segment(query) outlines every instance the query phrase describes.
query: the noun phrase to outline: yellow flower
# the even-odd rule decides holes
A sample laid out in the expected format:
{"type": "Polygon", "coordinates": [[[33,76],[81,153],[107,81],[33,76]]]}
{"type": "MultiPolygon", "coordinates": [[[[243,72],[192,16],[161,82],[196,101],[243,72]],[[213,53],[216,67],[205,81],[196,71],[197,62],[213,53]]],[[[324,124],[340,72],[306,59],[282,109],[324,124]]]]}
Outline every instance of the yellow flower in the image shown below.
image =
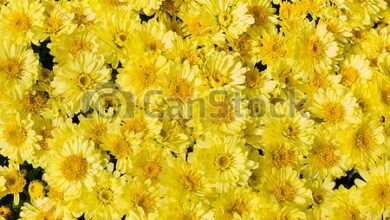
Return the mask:
{"type": "Polygon", "coordinates": [[[117,69],[119,62],[125,63],[123,62],[128,59],[126,59],[126,46],[128,46],[130,40],[133,33],[139,26],[140,20],[138,15],[134,13],[122,10],[112,12],[110,13],[103,14],[103,18],[101,22],[93,29],[95,34],[96,32],[99,37],[98,41],[99,40],[103,42],[98,51],[105,55],[106,62],[111,63],[113,68],[117,69]]]}
{"type": "Polygon", "coordinates": [[[346,89],[342,88],[329,88],[327,89],[320,89],[307,104],[308,110],[312,113],[313,117],[321,120],[328,126],[337,126],[344,127],[351,123],[353,124],[357,122],[357,118],[358,106],[356,102],[356,98],[352,96],[351,92],[346,89]]]}
{"type": "Polygon", "coordinates": [[[205,172],[201,170],[195,165],[187,163],[184,158],[180,157],[174,159],[169,157],[167,161],[168,166],[163,171],[161,178],[161,184],[167,188],[167,192],[172,199],[178,199],[201,200],[206,197],[211,196],[211,184],[206,180],[205,172]]]}
{"type": "Polygon", "coordinates": [[[22,218],[19,218],[25,220],[36,219],[53,219],[62,218],[62,216],[57,216],[56,213],[56,209],[55,204],[50,201],[51,200],[46,197],[41,198],[37,199],[31,201],[31,203],[24,203],[21,209],[20,217],[22,218]]]}
{"type": "Polygon", "coordinates": [[[138,97],[142,97],[146,96],[148,91],[158,89],[160,88],[158,83],[163,74],[168,71],[168,64],[166,60],[163,56],[158,55],[142,56],[138,56],[134,59],[130,60],[124,64],[124,68],[118,70],[119,73],[116,81],[119,85],[122,91],[129,91],[138,97]]]}
{"type": "Polygon", "coordinates": [[[78,62],[74,60],[79,59],[82,53],[96,54],[101,43],[97,40],[97,36],[90,31],[85,28],[78,28],[73,32],[68,34],[66,33],[59,34],[51,38],[51,43],[48,44],[48,48],[50,49],[50,54],[54,56],[54,61],[64,65],[68,63],[78,62]]]}
{"type": "Polygon", "coordinates": [[[346,155],[349,162],[354,165],[360,170],[364,170],[371,164],[379,160],[381,155],[386,152],[383,146],[385,139],[385,135],[383,127],[380,123],[380,118],[374,115],[368,115],[363,118],[360,121],[355,127],[350,128],[344,132],[339,135],[340,148],[344,155],[346,155]]]}
{"type": "Polygon", "coordinates": [[[2,112],[0,123],[0,149],[1,155],[6,156],[12,160],[18,163],[22,163],[26,161],[31,163],[35,158],[34,151],[40,148],[38,142],[41,138],[41,136],[37,135],[33,128],[34,123],[29,114],[26,118],[20,117],[19,113],[17,113],[10,111],[12,112],[2,112]]]}
{"type": "Polygon", "coordinates": [[[247,158],[248,152],[244,144],[244,140],[240,138],[232,136],[222,136],[210,135],[202,140],[198,140],[196,145],[194,147],[194,152],[190,154],[189,162],[199,167],[205,174],[206,178],[215,188],[216,192],[226,192],[238,185],[245,185],[251,174],[250,170],[256,167],[255,163],[247,158]]]}
{"type": "Polygon", "coordinates": [[[9,161],[8,167],[4,166],[0,166],[0,176],[4,178],[5,180],[5,184],[6,190],[4,190],[0,191],[0,198],[1,198],[8,194],[13,194],[13,201],[14,205],[18,205],[20,200],[19,192],[20,193],[22,193],[25,185],[26,185],[26,180],[23,175],[19,168],[19,164],[14,162],[15,161],[9,161]]]}
{"type": "Polygon", "coordinates": [[[266,194],[271,200],[273,202],[282,206],[288,205],[289,206],[303,206],[309,203],[312,196],[310,191],[304,185],[304,180],[299,178],[299,173],[295,170],[289,167],[280,170],[274,169],[269,170],[265,175],[263,181],[263,189],[266,194]]]}
{"type": "Polygon", "coordinates": [[[299,66],[307,73],[315,70],[319,70],[319,68],[331,69],[335,63],[335,58],[338,51],[338,47],[336,42],[335,42],[333,34],[328,31],[325,26],[319,26],[315,28],[313,25],[308,25],[308,27],[297,37],[297,41],[293,47],[293,49],[288,51],[292,53],[296,56],[290,56],[296,57],[296,61],[299,66]]]}
{"type": "Polygon", "coordinates": [[[31,182],[30,183],[28,188],[28,192],[31,199],[35,199],[44,197],[45,192],[43,183],[41,181],[35,180],[31,182]]]}
{"type": "Polygon", "coordinates": [[[10,1],[10,3],[2,7],[0,15],[0,31],[1,35],[7,39],[18,42],[24,44],[28,44],[31,42],[38,45],[39,41],[43,40],[42,29],[44,25],[44,16],[43,14],[45,10],[40,1],[30,0],[17,0],[13,1],[10,1]]]}
{"type": "Polygon", "coordinates": [[[105,67],[104,63],[104,59],[102,56],[98,56],[88,53],[83,53],[74,60],[74,62],[69,62],[61,66],[57,66],[54,70],[54,78],[50,85],[54,87],[54,95],[63,97],[70,107],[73,113],[78,113],[81,109],[83,105],[87,104],[88,109],[89,107],[89,92],[95,89],[99,86],[107,82],[111,78],[110,74],[110,70],[105,67]]]}
{"type": "Polygon", "coordinates": [[[4,92],[12,97],[19,97],[23,96],[26,92],[30,90],[35,83],[38,77],[39,68],[38,59],[34,54],[32,50],[22,44],[18,44],[14,42],[9,42],[5,41],[0,44],[0,81],[4,88],[4,92]]]}
{"type": "Polygon", "coordinates": [[[128,184],[125,187],[126,191],[125,199],[130,203],[127,209],[126,220],[135,219],[156,219],[158,214],[159,207],[161,206],[161,193],[160,189],[156,186],[152,185],[150,180],[143,181],[137,178],[129,180],[128,184]]]}
{"type": "Polygon", "coordinates": [[[340,64],[340,68],[339,72],[342,78],[341,79],[341,83],[346,86],[352,86],[356,84],[357,83],[363,83],[367,81],[371,76],[371,70],[369,66],[369,61],[365,59],[365,57],[361,55],[351,55],[350,57],[346,59],[340,64]]]}
{"type": "Polygon", "coordinates": [[[327,204],[327,208],[329,212],[327,219],[336,220],[340,219],[344,220],[351,219],[372,219],[368,211],[364,206],[361,193],[354,185],[351,189],[347,189],[342,186],[341,185],[338,189],[334,190],[333,194],[330,199],[332,199],[327,204]]]}
{"type": "Polygon", "coordinates": [[[254,23],[254,18],[248,12],[247,5],[241,2],[237,2],[233,0],[222,1],[214,0],[204,0],[202,6],[201,10],[205,10],[212,14],[217,21],[218,28],[220,33],[226,34],[226,38],[231,38],[236,39],[240,35],[245,32],[250,25],[254,23]]]}
{"type": "Polygon", "coordinates": [[[86,206],[85,211],[85,215],[87,219],[120,219],[125,213],[126,208],[128,205],[124,197],[124,189],[125,183],[124,179],[119,177],[119,175],[114,174],[109,171],[104,170],[99,172],[96,177],[96,185],[90,191],[84,190],[82,196],[82,202],[84,202],[86,206]]]}
{"type": "Polygon", "coordinates": [[[52,161],[48,164],[43,178],[48,184],[56,188],[64,193],[64,199],[67,200],[79,198],[83,190],[94,186],[95,184],[94,176],[104,167],[106,162],[104,156],[97,150],[92,142],[76,136],[71,139],[64,142],[62,148],[54,149],[50,150],[48,158],[52,161]]]}
{"type": "Polygon", "coordinates": [[[210,90],[214,89],[219,90],[225,89],[229,91],[239,91],[243,89],[243,85],[245,81],[245,75],[244,75],[248,68],[242,67],[241,63],[237,60],[235,56],[224,52],[218,52],[214,51],[206,59],[201,71],[202,89],[204,86],[204,90],[206,94],[210,90]]]}
{"type": "Polygon", "coordinates": [[[161,218],[166,219],[173,219],[177,220],[182,219],[192,219],[213,220],[214,218],[213,211],[203,202],[194,201],[190,200],[181,199],[179,200],[172,200],[168,201],[164,208],[163,207],[160,213],[161,213],[161,218]]]}

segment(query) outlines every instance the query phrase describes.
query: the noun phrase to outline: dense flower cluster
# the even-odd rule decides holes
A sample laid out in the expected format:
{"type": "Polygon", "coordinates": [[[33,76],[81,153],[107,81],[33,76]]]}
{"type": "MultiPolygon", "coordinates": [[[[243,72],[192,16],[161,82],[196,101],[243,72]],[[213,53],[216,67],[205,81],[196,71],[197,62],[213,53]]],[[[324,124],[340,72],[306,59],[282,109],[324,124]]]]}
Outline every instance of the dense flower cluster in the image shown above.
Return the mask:
{"type": "Polygon", "coordinates": [[[41,219],[124,219],[264,219],[268,220],[317,219],[386,219],[390,217],[390,110],[390,0],[384,0],[59,0],[0,0],[0,83],[2,87],[0,117],[0,218],[41,219]]]}

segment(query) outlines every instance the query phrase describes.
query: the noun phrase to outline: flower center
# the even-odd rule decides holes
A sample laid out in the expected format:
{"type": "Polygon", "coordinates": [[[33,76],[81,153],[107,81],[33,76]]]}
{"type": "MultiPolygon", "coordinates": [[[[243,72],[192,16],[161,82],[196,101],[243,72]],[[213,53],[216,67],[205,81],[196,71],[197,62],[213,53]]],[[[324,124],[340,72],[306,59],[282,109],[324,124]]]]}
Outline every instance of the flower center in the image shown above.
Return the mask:
{"type": "Polygon", "coordinates": [[[156,160],[151,160],[153,161],[148,161],[144,166],[144,176],[149,179],[156,179],[158,177],[162,170],[162,166],[160,162],[156,160]]]}
{"type": "Polygon", "coordinates": [[[228,77],[224,75],[219,73],[216,71],[211,70],[205,74],[209,84],[212,88],[223,86],[229,83],[229,78],[228,77]]]}
{"type": "Polygon", "coordinates": [[[299,125],[298,125],[291,121],[288,121],[283,124],[283,126],[282,135],[287,138],[291,139],[295,139],[298,136],[299,132],[299,125]]]}
{"type": "Polygon", "coordinates": [[[86,159],[80,155],[70,155],[65,158],[62,163],[61,167],[61,171],[65,178],[69,181],[79,181],[85,178],[87,174],[88,168],[88,163],[86,159]]]}
{"type": "Polygon", "coordinates": [[[326,88],[328,85],[328,81],[327,83],[326,77],[322,76],[324,75],[319,74],[315,74],[310,83],[311,86],[316,90],[320,89],[321,88],[326,88]]]}
{"type": "Polygon", "coordinates": [[[249,13],[254,17],[255,23],[256,25],[260,26],[265,24],[266,22],[267,15],[266,12],[261,6],[256,5],[249,8],[249,13]]]}
{"type": "Polygon", "coordinates": [[[212,107],[210,117],[211,115],[211,121],[216,124],[219,125],[225,124],[233,121],[234,119],[234,111],[233,107],[230,104],[226,103],[222,103],[224,104],[219,104],[215,106],[212,107]]]}
{"type": "Polygon", "coordinates": [[[103,189],[99,191],[98,195],[98,199],[104,204],[110,204],[113,200],[113,194],[112,190],[108,189],[103,189]]]}
{"type": "Polygon", "coordinates": [[[189,172],[185,173],[182,174],[179,178],[179,182],[186,190],[191,191],[195,191],[195,190],[200,188],[201,184],[201,181],[199,177],[194,171],[190,170],[189,172]]]}
{"type": "Polygon", "coordinates": [[[217,170],[222,171],[224,171],[230,168],[233,163],[233,159],[231,155],[229,154],[220,154],[215,157],[215,159],[214,163],[217,168],[217,170]]]}
{"type": "Polygon", "coordinates": [[[386,204],[386,205],[390,203],[390,184],[386,183],[378,183],[376,187],[376,198],[378,202],[378,203],[382,204],[386,204]]]}
{"type": "Polygon", "coordinates": [[[143,119],[139,117],[134,117],[136,118],[131,118],[126,120],[122,125],[123,130],[128,131],[133,131],[137,133],[144,131],[146,128],[146,127],[145,123],[143,119]]]}
{"type": "Polygon", "coordinates": [[[129,155],[132,151],[132,149],[130,145],[127,141],[123,139],[119,139],[114,145],[112,150],[111,153],[117,158],[123,158],[129,155]]]}
{"type": "Polygon", "coordinates": [[[57,219],[55,217],[52,209],[51,209],[47,211],[43,211],[43,210],[39,212],[39,213],[35,219],[38,220],[53,220],[57,219]]]}
{"type": "Polygon", "coordinates": [[[55,16],[53,16],[53,15],[49,17],[46,23],[47,27],[47,32],[53,34],[60,30],[61,26],[63,25],[63,21],[59,18],[55,16]]]}
{"type": "Polygon", "coordinates": [[[44,107],[45,103],[45,98],[41,95],[38,93],[34,94],[36,95],[29,95],[25,96],[22,100],[22,105],[23,105],[26,112],[29,113],[37,113],[44,107]]]}
{"type": "Polygon", "coordinates": [[[330,102],[326,104],[324,110],[325,121],[335,124],[343,121],[343,120],[345,116],[345,110],[343,106],[339,103],[335,102],[330,102]]]}
{"type": "Polygon", "coordinates": [[[262,79],[261,75],[255,70],[253,69],[251,70],[246,72],[245,75],[246,83],[247,87],[253,89],[258,87],[262,80],[262,79]]]}
{"type": "Polygon", "coordinates": [[[242,199],[236,199],[228,210],[228,213],[234,214],[235,213],[239,214],[241,216],[245,213],[249,211],[249,208],[246,203],[247,202],[242,199]]]}
{"type": "Polygon", "coordinates": [[[93,81],[89,75],[84,73],[82,73],[78,78],[78,83],[79,87],[83,90],[87,90],[88,89],[92,86],[93,82],[93,81]]]}
{"type": "Polygon", "coordinates": [[[355,144],[358,149],[362,151],[366,151],[371,150],[374,146],[375,142],[373,134],[371,130],[367,128],[365,129],[363,129],[357,132],[355,138],[355,144]]]}
{"type": "Polygon", "coordinates": [[[147,41],[146,45],[146,49],[150,51],[157,51],[162,49],[163,48],[163,44],[160,40],[156,39],[149,39],[151,40],[147,41]]]}
{"type": "Polygon", "coordinates": [[[70,49],[70,53],[71,53],[73,57],[75,57],[82,51],[88,52],[92,52],[93,44],[89,42],[79,41],[73,44],[70,49]]]}
{"type": "Polygon", "coordinates": [[[272,160],[274,164],[277,168],[281,168],[286,167],[293,163],[294,159],[294,155],[295,155],[293,150],[288,149],[283,146],[280,147],[279,147],[273,152],[272,153],[272,160]]]}
{"type": "Polygon", "coordinates": [[[344,219],[363,220],[362,219],[364,218],[361,218],[361,214],[360,214],[359,210],[354,207],[348,207],[345,212],[344,215],[344,219]]]}
{"type": "Polygon", "coordinates": [[[136,193],[133,198],[133,202],[134,206],[138,206],[142,208],[146,215],[147,214],[151,212],[154,205],[154,201],[153,196],[151,193],[147,192],[138,192],[140,193],[136,193]]]}
{"type": "Polygon", "coordinates": [[[340,72],[342,76],[341,82],[343,82],[341,83],[347,86],[350,86],[358,79],[359,73],[357,69],[353,67],[345,67],[347,68],[343,68],[340,72]]]}
{"type": "Polygon", "coordinates": [[[156,67],[152,65],[148,66],[146,66],[141,68],[140,73],[140,77],[143,82],[143,86],[145,87],[149,87],[153,85],[156,81],[157,77],[156,71],[156,67]]]}
{"type": "Polygon", "coordinates": [[[329,143],[324,143],[322,144],[321,144],[313,146],[312,153],[313,151],[314,161],[316,162],[320,165],[325,168],[329,168],[335,166],[338,160],[336,155],[335,153],[335,149],[333,145],[329,143]]]}
{"type": "Polygon", "coordinates": [[[386,103],[384,104],[390,105],[390,86],[387,86],[387,87],[383,89],[381,93],[383,101],[386,103]]]}
{"type": "Polygon", "coordinates": [[[127,34],[124,32],[117,32],[119,33],[115,34],[114,39],[114,43],[120,48],[124,47],[126,42],[127,42],[128,38],[127,39],[127,34]]]}
{"type": "Polygon", "coordinates": [[[314,191],[313,192],[313,199],[315,203],[315,204],[320,205],[322,204],[324,200],[324,196],[321,191],[317,190],[316,190],[314,191]]]}
{"type": "Polygon", "coordinates": [[[232,17],[230,13],[228,12],[223,12],[219,14],[218,19],[219,24],[224,27],[228,27],[232,21],[232,17]]]}
{"type": "Polygon", "coordinates": [[[308,55],[310,59],[319,60],[323,57],[324,53],[324,47],[320,40],[318,39],[312,39],[307,42],[307,50],[306,50],[308,55]]]}
{"type": "Polygon", "coordinates": [[[26,181],[23,176],[21,172],[17,171],[13,171],[5,175],[6,182],[5,184],[8,190],[13,194],[19,193],[23,191],[24,186],[26,185],[26,181]]]}
{"type": "Polygon", "coordinates": [[[3,133],[6,142],[15,147],[18,147],[24,143],[27,138],[27,131],[19,125],[15,124],[9,124],[4,128],[3,133]]]}
{"type": "Polygon", "coordinates": [[[22,63],[16,59],[14,58],[8,58],[1,66],[1,72],[5,73],[8,79],[11,80],[16,80],[21,79],[22,74],[23,70],[22,63]]]}
{"type": "Polygon", "coordinates": [[[292,201],[293,200],[295,196],[295,192],[292,186],[289,182],[284,182],[286,181],[282,182],[281,182],[277,185],[271,190],[272,193],[275,197],[279,203],[283,203],[292,201]]]}
{"type": "Polygon", "coordinates": [[[171,94],[180,99],[183,101],[187,99],[191,94],[192,87],[190,83],[183,79],[177,79],[173,81],[172,81],[168,88],[171,94]]]}
{"type": "Polygon", "coordinates": [[[28,31],[32,26],[30,19],[25,13],[20,13],[15,15],[12,21],[12,27],[16,28],[15,29],[15,31],[24,33],[28,31]]]}

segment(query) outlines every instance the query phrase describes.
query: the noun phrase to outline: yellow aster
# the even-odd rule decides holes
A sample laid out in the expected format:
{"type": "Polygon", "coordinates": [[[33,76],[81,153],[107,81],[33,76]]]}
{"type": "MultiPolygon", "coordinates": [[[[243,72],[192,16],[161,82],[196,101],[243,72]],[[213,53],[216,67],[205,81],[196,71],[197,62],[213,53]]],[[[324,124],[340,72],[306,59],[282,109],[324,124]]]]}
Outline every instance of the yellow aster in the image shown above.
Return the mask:
{"type": "Polygon", "coordinates": [[[239,91],[243,89],[243,85],[245,81],[245,77],[244,75],[248,68],[243,67],[241,63],[237,59],[234,55],[228,54],[224,52],[219,52],[215,51],[210,54],[206,59],[201,69],[201,76],[203,91],[207,94],[208,91],[214,89],[218,90],[224,89],[232,91],[239,91]]]}
{"type": "Polygon", "coordinates": [[[51,38],[51,43],[48,44],[48,48],[50,49],[50,54],[54,56],[54,61],[59,63],[65,65],[69,62],[75,62],[81,54],[86,53],[95,54],[98,50],[100,44],[97,40],[97,36],[90,31],[85,28],[78,28],[73,32],[68,34],[66,33],[59,34],[51,38]]]}
{"type": "Polygon", "coordinates": [[[19,42],[24,44],[28,44],[32,41],[34,43],[38,45],[39,41],[43,40],[42,30],[44,23],[43,24],[44,18],[44,8],[40,1],[32,0],[15,0],[4,6],[2,6],[0,17],[1,21],[0,26],[0,32],[2,36],[8,39],[19,42]]]}
{"type": "Polygon", "coordinates": [[[179,200],[170,200],[164,204],[165,207],[161,210],[160,214],[161,218],[165,219],[178,220],[186,219],[197,220],[213,220],[214,216],[213,212],[208,205],[205,204],[205,202],[201,202],[189,200],[181,199],[179,200]]]}
{"type": "Polygon", "coordinates": [[[374,218],[379,218],[383,215],[385,216],[389,216],[390,206],[390,177],[389,172],[390,166],[390,162],[379,162],[374,166],[367,170],[361,171],[360,174],[365,182],[359,179],[358,178],[355,182],[361,190],[362,195],[361,198],[362,199],[361,203],[367,210],[370,215],[374,218]]]}
{"type": "Polygon", "coordinates": [[[158,84],[159,80],[162,76],[162,75],[168,71],[168,64],[163,56],[155,55],[150,56],[139,56],[134,59],[130,60],[124,64],[124,68],[118,70],[119,72],[116,82],[118,83],[122,91],[131,91],[134,95],[142,97],[147,94],[148,91],[160,88],[158,84]]]}
{"type": "Polygon", "coordinates": [[[116,161],[116,170],[123,173],[129,172],[131,170],[133,161],[136,157],[135,155],[139,150],[139,146],[141,142],[141,133],[135,134],[133,132],[125,133],[118,132],[118,130],[113,129],[109,131],[101,137],[101,141],[100,148],[108,152],[115,157],[116,161]]]}
{"type": "Polygon", "coordinates": [[[64,142],[62,148],[49,150],[49,157],[51,161],[47,166],[43,179],[50,185],[63,192],[64,192],[64,200],[77,199],[81,194],[81,192],[86,188],[93,187],[95,184],[94,176],[105,166],[105,159],[101,153],[97,150],[92,142],[76,136],[64,142]]]}
{"type": "Polygon", "coordinates": [[[227,38],[231,38],[236,39],[240,35],[246,31],[250,25],[254,23],[254,17],[248,13],[248,9],[246,4],[242,2],[238,2],[231,0],[224,1],[212,0],[205,0],[202,5],[202,9],[207,11],[214,16],[214,19],[216,19],[219,32],[223,33],[227,38]]]}
{"type": "Polygon", "coordinates": [[[187,163],[183,157],[179,157],[174,159],[170,157],[167,161],[167,168],[163,171],[161,179],[161,184],[166,188],[168,193],[172,199],[184,199],[195,200],[200,199],[211,196],[211,185],[206,179],[204,171],[201,170],[195,165],[187,163]]]}
{"type": "Polygon", "coordinates": [[[129,204],[127,211],[126,218],[127,220],[134,219],[140,220],[143,219],[157,219],[159,207],[162,205],[161,200],[161,192],[158,186],[152,185],[150,180],[143,181],[137,178],[129,180],[128,184],[125,187],[126,191],[125,192],[125,197],[129,204]]]}
{"type": "Polygon", "coordinates": [[[295,55],[296,61],[299,66],[306,72],[309,73],[320,68],[331,69],[335,63],[335,58],[337,54],[338,48],[337,43],[335,42],[333,34],[328,31],[325,26],[317,26],[316,29],[313,25],[309,25],[302,34],[298,37],[293,50],[289,51],[295,55]]]}
{"type": "Polygon", "coordinates": [[[105,170],[98,173],[96,179],[96,185],[90,191],[84,190],[82,196],[81,202],[85,203],[85,217],[88,219],[104,219],[109,220],[120,219],[125,213],[126,208],[128,205],[124,197],[124,189],[125,183],[124,179],[120,177],[114,173],[105,170]]]}
{"type": "Polygon", "coordinates": [[[267,32],[272,29],[277,22],[277,17],[274,15],[275,11],[270,2],[265,0],[246,0],[247,4],[248,12],[254,18],[254,22],[247,31],[252,35],[257,36],[267,32]]]}
{"type": "Polygon", "coordinates": [[[385,137],[384,129],[380,122],[380,117],[373,115],[368,115],[363,118],[360,121],[356,126],[350,128],[344,132],[339,134],[338,138],[340,143],[341,150],[347,157],[348,161],[356,167],[363,170],[378,160],[385,151],[384,145],[385,137]]]}
{"type": "Polygon", "coordinates": [[[264,156],[262,161],[261,161],[266,167],[270,168],[274,167],[278,169],[289,167],[297,168],[299,165],[299,163],[302,159],[303,155],[305,155],[308,153],[302,154],[301,150],[295,146],[294,145],[290,145],[286,143],[274,143],[272,144],[268,144],[263,146],[264,156]]]}
{"type": "Polygon", "coordinates": [[[253,65],[260,61],[260,55],[261,51],[260,46],[260,42],[255,38],[246,33],[245,33],[241,35],[236,39],[228,39],[229,43],[229,44],[225,46],[229,46],[230,47],[226,50],[227,52],[231,46],[231,50],[239,53],[241,57],[240,58],[242,62],[247,64],[249,65],[253,65]]]}
{"type": "Polygon", "coordinates": [[[259,196],[249,188],[240,187],[231,190],[223,194],[222,193],[220,198],[213,204],[215,211],[215,219],[225,219],[229,220],[234,219],[258,219],[262,217],[259,212],[262,205],[259,196]]]}
{"type": "Polygon", "coordinates": [[[69,11],[69,4],[63,1],[61,2],[51,0],[43,2],[45,9],[45,22],[44,20],[45,25],[43,30],[46,36],[53,38],[56,34],[69,34],[73,32],[76,26],[72,21],[75,15],[69,11]]]}
{"type": "Polygon", "coordinates": [[[305,182],[299,178],[299,172],[289,167],[280,170],[274,169],[268,170],[264,177],[263,182],[263,189],[266,194],[271,200],[274,203],[280,206],[303,206],[309,203],[312,197],[311,192],[304,186],[305,182]]]}
{"type": "Polygon", "coordinates": [[[88,96],[90,95],[90,91],[107,82],[111,78],[110,71],[104,64],[104,59],[102,56],[98,56],[88,53],[83,53],[74,60],[74,62],[69,62],[62,66],[55,66],[54,71],[55,76],[50,86],[54,87],[54,95],[62,97],[67,104],[71,107],[73,113],[78,113],[86,103],[89,109],[89,101],[88,96]]]}
{"type": "Polygon", "coordinates": [[[0,45],[0,82],[4,87],[4,93],[9,95],[12,97],[20,97],[24,95],[28,90],[30,90],[35,83],[38,77],[39,67],[39,63],[37,57],[30,48],[19,43],[3,41],[0,45]]]}
{"type": "Polygon", "coordinates": [[[198,140],[196,145],[194,147],[194,152],[190,154],[189,162],[199,167],[205,174],[206,178],[215,188],[216,192],[226,192],[238,185],[245,185],[251,174],[250,170],[256,167],[255,163],[247,158],[248,153],[247,149],[244,145],[244,140],[238,137],[230,136],[222,136],[210,135],[202,140],[198,140]]]}
{"type": "Polygon", "coordinates": [[[12,112],[2,112],[0,123],[0,149],[1,155],[5,156],[14,161],[18,163],[22,163],[26,161],[31,163],[35,158],[34,151],[40,148],[38,141],[41,140],[41,136],[37,135],[33,127],[34,122],[32,120],[30,115],[24,118],[19,115],[19,113],[10,111],[12,112]]]}
{"type": "Polygon", "coordinates": [[[261,45],[259,53],[263,64],[274,66],[275,66],[275,63],[278,63],[280,59],[285,58],[287,54],[287,48],[288,50],[286,38],[281,34],[276,33],[276,31],[273,31],[269,33],[267,32],[262,35],[261,41],[261,45]]]}
{"type": "Polygon", "coordinates": [[[184,39],[180,37],[176,36],[172,42],[172,47],[168,48],[165,54],[166,57],[173,60],[177,60],[183,62],[187,60],[190,65],[191,66],[196,65],[200,65],[202,62],[200,55],[200,50],[198,49],[199,43],[193,38],[186,38],[184,39]]]}
{"type": "Polygon", "coordinates": [[[325,218],[328,216],[329,210],[329,206],[331,199],[333,191],[332,191],[335,186],[335,184],[330,178],[320,179],[316,179],[312,178],[314,179],[310,179],[306,182],[306,186],[312,193],[312,205],[313,205],[311,210],[308,210],[308,218],[309,216],[315,219],[320,219],[325,218]]]}
{"type": "Polygon", "coordinates": [[[132,169],[127,173],[129,173],[137,177],[141,180],[150,180],[154,184],[161,181],[161,177],[162,173],[167,167],[166,161],[169,159],[168,154],[160,145],[149,142],[147,146],[144,146],[136,156],[135,156],[132,169]]]}
{"type": "Polygon", "coordinates": [[[295,148],[302,153],[306,152],[313,140],[313,128],[314,122],[309,119],[309,114],[306,112],[301,112],[296,109],[291,103],[286,102],[282,104],[280,102],[270,106],[270,112],[268,110],[263,122],[262,135],[261,133],[263,145],[278,144],[287,144],[295,148]]]}
{"type": "Polygon", "coordinates": [[[362,219],[372,219],[370,214],[369,214],[367,209],[365,209],[363,204],[361,192],[354,186],[348,190],[341,185],[337,190],[334,191],[327,206],[329,213],[327,219],[333,220],[337,220],[362,219]]]}
{"type": "Polygon", "coordinates": [[[161,23],[156,20],[158,19],[152,19],[147,22],[143,22],[137,30],[137,31],[132,33],[129,38],[133,40],[127,41],[127,46],[126,54],[137,57],[144,56],[147,52],[148,56],[155,55],[159,55],[171,46],[172,41],[174,35],[172,31],[168,31],[166,27],[161,23]]]}
{"type": "Polygon", "coordinates": [[[341,84],[342,84],[349,87],[357,84],[358,83],[365,83],[366,81],[372,77],[371,69],[369,66],[369,62],[364,56],[360,55],[351,55],[351,56],[347,58],[340,64],[340,68],[339,73],[341,76],[341,84]]]}
{"type": "Polygon", "coordinates": [[[32,200],[31,203],[24,203],[22,207],[21,208],[20,219],[24,220],[41,219],[53,219],[62,218],[62,216],[57,216],[56,213],[56,209],[55,204],[51,202],[49,198],[45,197],[34,200],[32,200]]]}
{"type": "Polygon", "coordinates": [[[26,180],[23,175],[19,168],[19,164],[14,162],[15,161],[9,161],[8,167],[6,166],[0,166],[0,176],[4,178],[5,180],[5,186],[6,190],[4,190],[0,191],[0,198],[2,198],[6,195],[9,194],[13,194],[13,204],[18,206],[20,199],[19,193],[22,193],[26,184],[26,180]]]}
{"type": "Polygon", "coordinates": [[[169,117],[165,117],[162,119],[163,125],[162,129],[160,133],[161,138],[158,141],[163,147],[168,149],[177,155],[185,155],[187,148],[190,143],[189,137],[188,137],[180,124],[180,121],[176,120],[171,120],[173,119],[169,117]]]}
{"type": "Polygon", "coordinates": [[[70,12],[75,14],[74,15],[73,22],[77,24],[80,28],[82,26],[88,28],[92,26],[97,23],[96,13],[92,10],[91,5],[89,1],[78,0],[74,0],[74,1],[69,2],[70,6],[70,12]]]}
{"type": "Polygon", "coordinates": [[[358,106],[355,98],[354,98],[349,90],[342,88],[330,88],[326,89],[321,89],[316,93],[313,96],[309,101],[307,106],[313,117],[322,120],[323,123],[330,126],[336,126],[345,127],[346,125],[356,123],[357,117],[358,106]]]}
{"type": "Polygon", "coordinates": [[[104,13],[101,17],[101,22],[98,23],[98,25],[94,26],[94,31],[99,37],[98,41],[102,42],[99,51],[106,56],[106,62],[111,63],[113,68],[117,68],[120,60],[123,64],[126,59],[125,53],[126,51],[126,45],[128,45],[132,35],[135,30],[139,27],[140,19],[138,15],[132,12],[126,12],[120,10],[113,13],[104,13]]]}
{"type": "Polygon", "coordinates": [[[321,126],[316,129],[316,134],[312,145],[306,158],[307,163],[303,171],[309,176],[315,176],[321,178],[329,177],[332,178],[338,178],[345,175],[346,170],[350,169],[350,164],[345,154],[340,151],[340,145],[334,138],[332,132],[321,126]]]}

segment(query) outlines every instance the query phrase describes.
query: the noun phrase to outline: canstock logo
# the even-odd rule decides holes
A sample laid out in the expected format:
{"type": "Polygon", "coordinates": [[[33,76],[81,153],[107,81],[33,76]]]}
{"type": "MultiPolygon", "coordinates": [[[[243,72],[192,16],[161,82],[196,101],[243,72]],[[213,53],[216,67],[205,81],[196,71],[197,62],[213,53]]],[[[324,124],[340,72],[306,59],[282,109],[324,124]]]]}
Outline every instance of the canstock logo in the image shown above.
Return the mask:
{"type": "MultiPolygon", "coordinates": [[[[190,119],[194,117],[210,119],[217,119],[222,117],[226,117],[226,114],[232,114],[236,117],[244,117],[257,118],[262,117],[266,114],[274,118],[293,117],[297,114],[297,110],[304,105],[306,99],[297,99],[293,89],[286,98],[277,98],[269,99],[262,97],[255,97],[249,98],[243,97],[241,93],[233,93],[223,90],[212,90],[207,95],[202,97],[190,98],[184,101],[177,98],[164,96],[162,90],[150,90],[140,97],[130,92],[121,91],[117,85],[113,83],[109,83],[98,86],[96,90],[87,91],[82,100],[82,111],[87,112],[92,110],[97,112],[100,117],[111,119],[134,117],[136,109],[142,109],[146,116],[153,118],[169,117],[167,118],[177,119],[181,118],[190,119]],[[276,107],[279,104],[288,105],[288,111],[279,112],[276,107]],[[159,100],[159,106],[155,103],[159,100]],[[156,110],[156,106],[161,107],[156,110]]],[[[302,117],[308,117],[306,113],[302,113],[302,117]]]]}

